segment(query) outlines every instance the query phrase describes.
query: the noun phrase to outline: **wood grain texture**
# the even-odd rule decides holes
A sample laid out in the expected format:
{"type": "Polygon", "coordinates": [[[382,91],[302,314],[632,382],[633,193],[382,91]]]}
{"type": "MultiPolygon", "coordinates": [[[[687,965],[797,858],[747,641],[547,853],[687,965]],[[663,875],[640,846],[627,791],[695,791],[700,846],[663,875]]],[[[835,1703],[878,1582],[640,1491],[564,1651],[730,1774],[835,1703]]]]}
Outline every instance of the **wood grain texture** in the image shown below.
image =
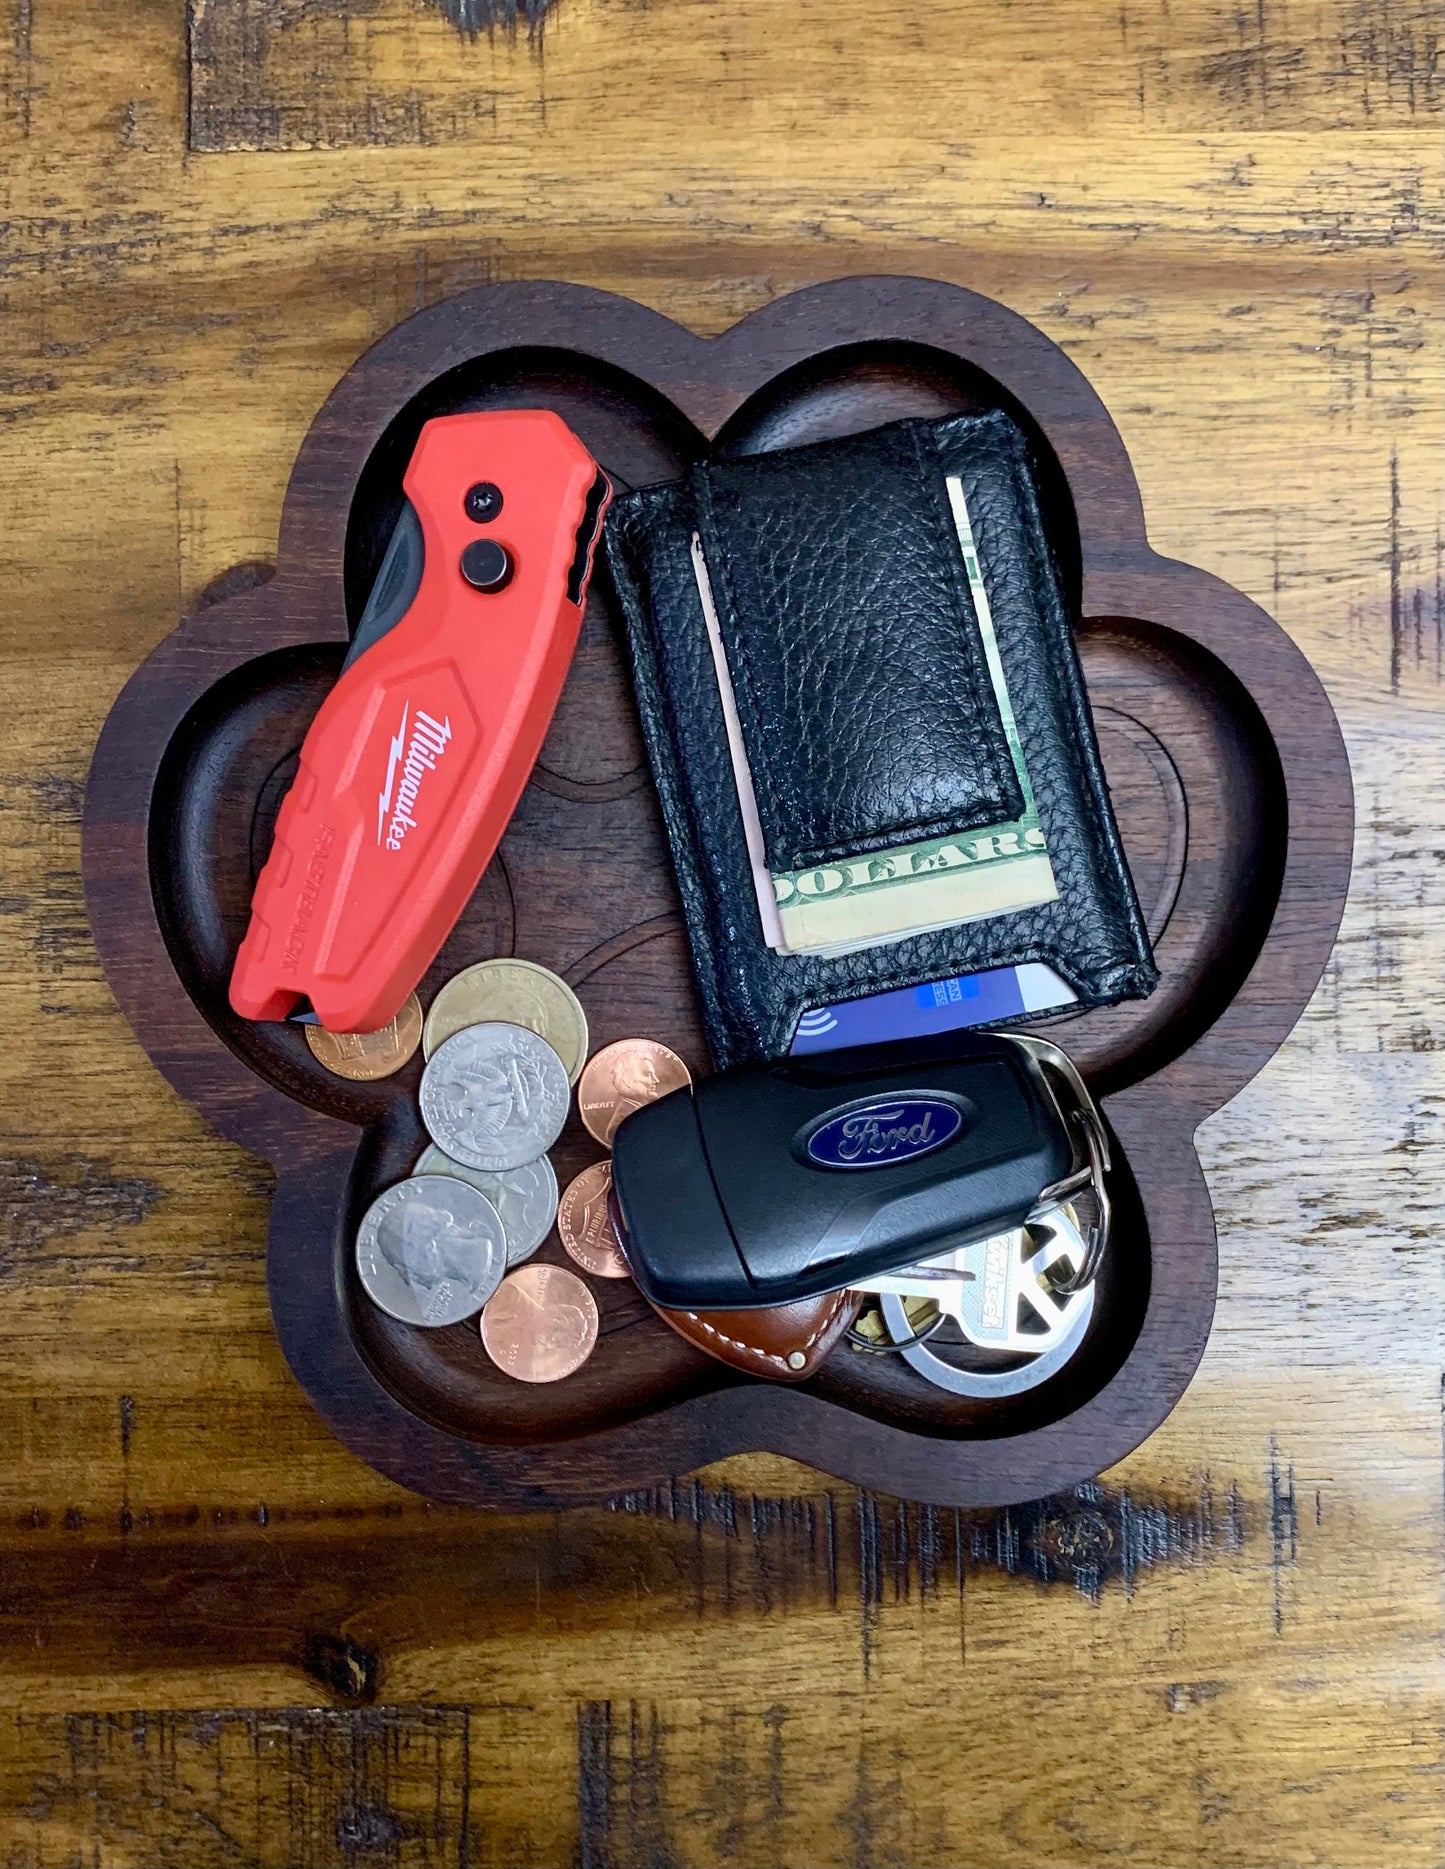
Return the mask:
{"type": "MultiPolygon", "coordinates": [[[[1442,872],[1439,66],[1423,7],[1138,8],[1157,53],[1151,112],[1132,111],[1122,56],[1095,59],[1110,13],[1084,5],[898,9],[834,0],[826,16],[768,7],[558,0],[542,32],[466,36],[434,8],[381,0],[305,62],[239,69],[227,83],[304,108],[308,81],[344,130],[360,90],[457,98],[487,59],[512,104],[491,133],[283,154],[198,151],[188,93],[201,8],[139,0],[113,32],[77,0],[6,0],[0,42],[4,363],[0,373],[6,728],[0,759],[0,1020],[4,1020],[0,1592],[3,1852],[18,1863],[108,1863],[189,1862],[1428,1864],[1442,1855],[1440,1292],[1442,872]],[[1221,1240],[1222,1300],[1205,1364],[1176,1416],[1090,1499],[1055,1501],[1040,1522],[988,1517],[941,1561],[894,1513],[778,1462],[741,1461],[676,1510],[492,1521],[428,1510],[374,1476],[327,1435],[284,1370],[265,1312],[265,1171],[207,1131],[144,1063],[98,975],[80,904],[78,802],[94,734],[124,679],[214,577],[241,560],[273,560],[285,472],[318,403],[363,347],[416,305],[494,277],[567,276],[630,293],[707,332],[798,283],[877,268],[952,277],[1038,321],[1082,365],[1124,430],[1156,548],[1219,572],[1279,617],[1323,676],[1348,735],[1358,793],[1357,877],[1340,942],[1311,1014],[1267,1072],[1202,1134],[1221,1240]],[[1253,45],[1264,82],[1233,105],[1205,84],[1204,53],[1253,45]],[[1076,1580],[1117,1524],[1150,1560],[1076,1580]],[[387,29],[416,40],[373,81],[355,55],[387,29]],[[340,1818],[359,1809],[406,1812],[405,1834],[340,1818]]],[[[308,10],[272,4],[273,49],[308,10]]]]}
{"type": "Polygon", "coordinates": [[[912,132],[949,150],[962,137],[1015,129],[1020,114],[1086,133],[1348,130],[1430,118],[1442,104],[1439,13],[1412,0],[1276,0],[1241,8],[1230,0],[1201,0],[1179,11],[1149,0],[1108,7],[1008,7],[983,35],[971,0],[935,0],[882,30],[871,8],[792,0],[781,27],[775,0],[562,0],[551,13],[543,0],[460,0],[326,0],[301,7],[260,0],[194,0],[188,46],[190,144],[195,150],[304,149],[363,145],[492,143],[545,124],[548,136],[600,129],[598,99],[626,93],[635,107],[613,125],[612,135],[673,126],[676,97],[690,92],[689,155],[705,140],[783,129],[790,137],[833,136],[844,115],[867,137],[881,129],[870,100],[908,96],[912,132]],[[1072,83],[1039,41],[1050,14],[1086,84],[1072,83]],[[635,49],[646,34],[650,86],[637,87],[635,49]],[[518,25],[531,28],[518,58],[518,25]]]}

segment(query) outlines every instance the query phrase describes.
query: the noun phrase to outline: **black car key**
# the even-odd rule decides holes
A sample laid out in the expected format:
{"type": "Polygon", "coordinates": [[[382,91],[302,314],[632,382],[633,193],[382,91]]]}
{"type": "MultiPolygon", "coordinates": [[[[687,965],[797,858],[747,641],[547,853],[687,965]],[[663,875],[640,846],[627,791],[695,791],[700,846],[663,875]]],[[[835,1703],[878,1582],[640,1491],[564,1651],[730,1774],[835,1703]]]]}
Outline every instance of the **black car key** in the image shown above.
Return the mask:
{"type": "Polygon", "coordinates": [[[728,1310],[788,1304],[1021,1225],[1044,1193],[1069,1177],[1075,1153],[1068,1126],[1039,1057],[1051,1048],[1000,1034],[952,1035],[744,1066],[715,1075],[632,1113],[615,1133],[613,1159],[614,1209],[635,1281],[649,1300],[666,1309],[728,1310]]]}

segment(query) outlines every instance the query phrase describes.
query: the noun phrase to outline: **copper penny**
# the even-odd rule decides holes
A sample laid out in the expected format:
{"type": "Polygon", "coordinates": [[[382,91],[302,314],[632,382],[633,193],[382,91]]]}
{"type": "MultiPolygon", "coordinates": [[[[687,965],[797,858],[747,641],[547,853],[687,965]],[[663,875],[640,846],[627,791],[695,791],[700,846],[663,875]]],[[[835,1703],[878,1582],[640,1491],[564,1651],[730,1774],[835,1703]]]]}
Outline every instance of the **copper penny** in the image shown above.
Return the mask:
{"type": "Polygon", "coordinates": [[[565,1252],[585,1271],[597,1277],[617,1279],[630,1277],[629,1266],[622,1252],[609,1215],[608,1198],[611,1187],[611,1162],[603,1161],[587,1167],[570,1183],[560,1201],[557,1214],[557,1227],[565,1252]]]}
{"type": "Polygon", "coordinates": [[[396,1073],[413,1057],[422,1037],[423,1021],[420,1003],[413,992],[393,1019],[374,1033],[334,1033],[319,1025],[308,1024],[303,1027],[310,1050],[320,1063],[333,1074],[352,1081],[373,1081],[396,1073]]]}
{"type": "Polygon", "coordinates": [[[571,1375],[587,1361],[599,1338],[599,1315],[596,1302],[587,1286],[573,1272],[549,1263],[534,1261],[507,1275],[481,1312],[480,1331],[483,1344],[494,1363],[505,1373],[523,1382],[552,1383],[571,1375]]]}
{"type": "Polygon", "coordinates": [[[597,1140],[608,1146],[621,1122],[635,1110],[691,1083],[690,1073],[681,1059],[667,1047],[649,1039],[629,1038],[616,1041],[596,1053],[584,1068],[577,1092],[579,1112],[585,1127],[597,1140]]]}

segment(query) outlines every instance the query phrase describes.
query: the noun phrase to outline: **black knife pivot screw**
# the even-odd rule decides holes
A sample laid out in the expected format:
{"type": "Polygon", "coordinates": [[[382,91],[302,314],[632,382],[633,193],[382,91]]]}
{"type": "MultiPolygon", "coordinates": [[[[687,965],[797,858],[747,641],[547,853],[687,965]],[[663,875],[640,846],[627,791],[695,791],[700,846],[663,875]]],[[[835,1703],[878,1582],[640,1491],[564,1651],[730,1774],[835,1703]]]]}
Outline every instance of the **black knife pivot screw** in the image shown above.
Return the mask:
{"type": "Polygon", "coordinates": [[[479,524],[489,523],[499,515],[503,506],[503,494],[495,484],[483,481],[473,485],[465,495],[464,506],[468,518],[479,524]]]}
{"type": "Polygon", "coordinates": [[[493,539],[483,538],[470,542],[461,554],[460,569],[467,582],[480,592],[493,593],[500,591],[510,582],[514,568],[513,560],[505,547],[493,539]]]}

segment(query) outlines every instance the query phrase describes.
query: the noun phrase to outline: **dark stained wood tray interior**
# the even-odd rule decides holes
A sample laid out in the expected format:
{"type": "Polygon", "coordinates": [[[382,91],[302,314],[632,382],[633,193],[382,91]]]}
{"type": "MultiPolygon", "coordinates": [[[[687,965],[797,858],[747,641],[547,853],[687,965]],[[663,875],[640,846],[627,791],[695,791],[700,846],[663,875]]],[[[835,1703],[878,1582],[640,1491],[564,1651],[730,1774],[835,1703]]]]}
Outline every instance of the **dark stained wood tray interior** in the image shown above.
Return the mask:
{"type": "MultiPolygon", "coordinates": [[[[87,799],[86,883],[97,940],[118,998],[157,1064],[211,1120],[278,1168],[268,1270],[275,1323],[292,1367],[336,1432],[385,1471],[438,1498],[545,1504],[594,1497],[749,1448],[771,1448],[902,1495],[954,1504],[1024,1498],[1095,1473],[1133,1447],[1177,1401],[1204,1347],[1216,1289],[1213,1224],[1192,1133],[1262,1065],[1295,1021],[1322,970],[1345,897],[1351,829],[1348,771],[1333,714],[1308,666],[1274,623],[1233,589],[1150,551],[1129,463],[1111,421],[1081,375],[1040,332],[988,300],[925,280],[844,280],[781,301],[716,340],[701,340],[632,303],[570,286],[489,287],[418,314],[359,361],[318,416],[292,475],[275,577],[204,607],[157,650],[120,697],[99,745],[87,799]],[[859,430],[900,417],[1005,406],[1030,432],[1046,475],[1046,525],[1082,607],[1081,652],[1121,830],[1163,977],[1150,1000],[1047,1022],[1104,1098],[1116,1143],[1116,1234],[1085,1345],[1051,1382],[1015,1400],[981,1405],[933,1389],[898,1360],[839,1351],[797,1391],[747,1378],[700,1354],[661,1323],[627,1281],[594,1281],[603,1339],[582,1372],[551,1387],[514,1383],[485,1357],[474,1324],[423,1332],[390,1320],[361,1294],[351,1262],[356,1223],[376,1192],[407,1172],[425,1141],[415,1107],[420,1057],[392,1080],[352,1085],[325,1073],[294,1026],[248,1024],[230,1013],[225,990],[259,867],[307,725],[336,673],[401,503],[400,479],[422,421],[439,413],[519,406],[555,408],[617,479],[632,486],[675,477],[703,451],[752,452],[859,430]]],[[[605,580],[598,578],[557,718],[500,852],[420,990],[423,1001],[466,963],[512,952],[556,970],[579,992],[596,1046],[633,1033],[663,1039],[699,1074],[708,1068],[673,881],[605,580]]],[[[552,1155],[561,1183],[602,1152],[573,1117],[552,1155]]],[[[541,1254],[565,1263],[554,1234],[541,1254]]]]}

